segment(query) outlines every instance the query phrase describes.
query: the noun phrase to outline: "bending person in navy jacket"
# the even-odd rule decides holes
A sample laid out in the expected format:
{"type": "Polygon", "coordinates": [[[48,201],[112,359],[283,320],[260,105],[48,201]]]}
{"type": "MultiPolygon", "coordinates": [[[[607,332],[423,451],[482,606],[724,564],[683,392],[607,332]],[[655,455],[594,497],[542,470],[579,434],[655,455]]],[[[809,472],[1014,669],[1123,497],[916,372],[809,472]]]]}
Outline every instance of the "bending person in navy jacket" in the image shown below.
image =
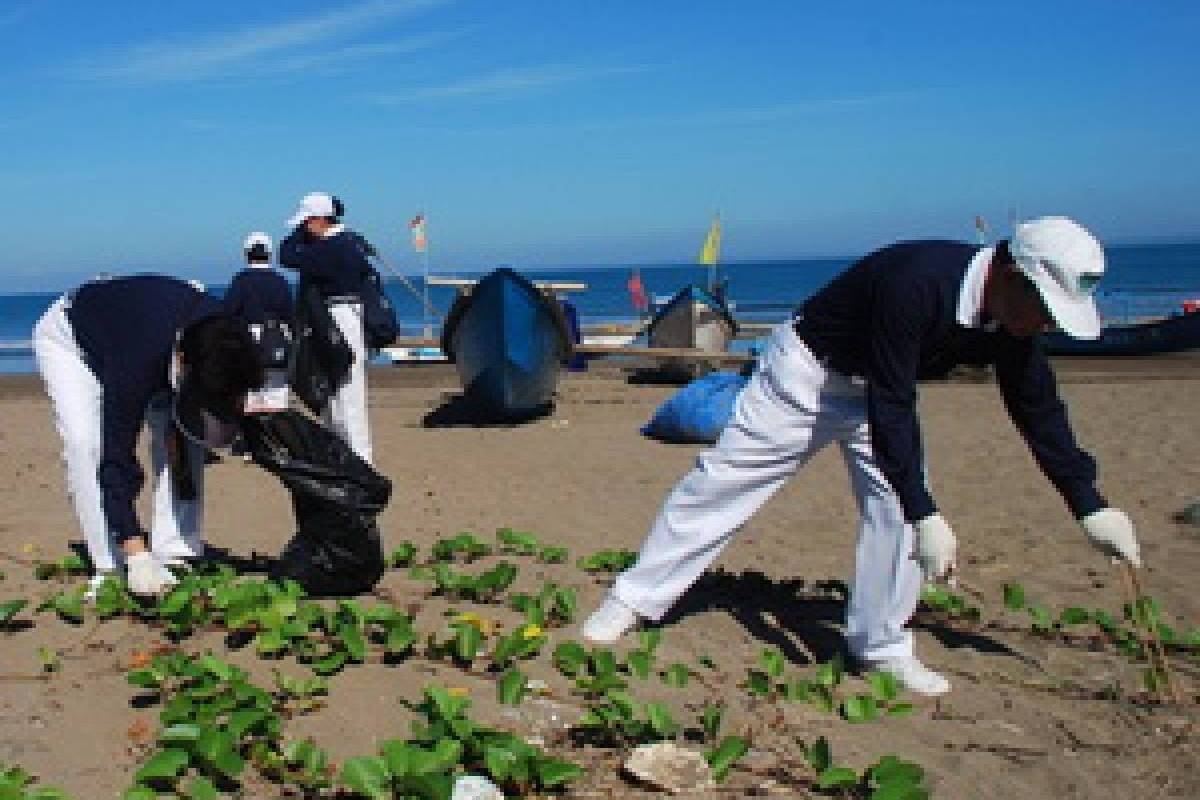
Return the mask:
{"type": "Polygon", "coordinates": [[[63,441],[67,486],[93,566],[92,593],[106,576],[124,566],[129,589],[139,595],[155,595],[176,581],[167,566],[203,556],[200,534],[205,447],[226,445],[232,440],[246,392],[262,384],[262,371],[252,342],[242,323],[222,313],[219,301],[186,282],[163,276],[145,276],[92,281],[56,301],[34,326],[33,343],[36,360],[52,404],[56,426],[63,441]],[[134,506],[145,477],[134,452],[144,422],[151,428],[150,452],[155,479],[153,524],[148,538],[139,522],[134,506]]]}
{"type": "Polygon", "coordinates": [[[598,643],[615,641],[642,617],[658,620],[722,550],[736,530],[812,455],[835,440],[842,449],[861,513],[855,575],[847,610],[847,639],[850,652],[865,665],[893,673],[909,690],[932,695],[947,692],[950,683],[916,659],[907,622],[916,608],[922,579],[944,579],[954,569],[957,541],[926,486],[916,403],[918,381],[943,375],[958,364],[994,364],[1002,401],[1040,466],[1097,549],[1139,565],[1139,551],[1131,521],[1097,492],[1095,461],[1076,445],[1055,381],[1036,334],[1054,324],[1075,337],[1096,338],[1101,331],[1092,293],[1105,268],[1101,246],[1086,230],[1065,218],[1045,218],[1018,225],[1012,240],[983,248],[944,240],[901,243],[876,252],[857,262],[806,302],[793,320],[777,328],[719,441],[669,495],[633,567],[619,577],[608,597],[584,624],[583,636],[598,643]]]}
{"type": "Polygon", "coordinates": [[[371,249],[362,237],[344,228],[340,221],[343,211],[340,201],[328,194],[311,193],[303,197],[299,208],[287,222],[292,231],[280,244],[280,264],[300,272],[303,292],[305,283],[316,286],[324,298],[334,320],[353,353],[354,359],[346,379],[337,389],[325,411],[326,422],[364,461],[371,462],[372,452],[367,405],[366,363],[367,356],[361,296],[364,282],[372,269],[367,257],[371,249]]]}

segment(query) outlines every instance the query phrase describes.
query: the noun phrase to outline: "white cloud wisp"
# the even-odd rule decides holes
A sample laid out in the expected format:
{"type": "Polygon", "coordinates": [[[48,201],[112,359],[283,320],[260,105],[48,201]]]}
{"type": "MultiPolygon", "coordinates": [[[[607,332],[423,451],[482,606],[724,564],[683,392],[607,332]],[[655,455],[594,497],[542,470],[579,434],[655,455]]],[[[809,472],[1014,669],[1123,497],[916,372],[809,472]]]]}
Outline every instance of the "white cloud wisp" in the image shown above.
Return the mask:
{"type": "Polygon", "coordinates": [[[409,88],[387,93],[377,93],[363,96],[372,103],[389,106],[414,102],[447,100],[469,98],[493,98],[545,89],[614,76],[642,73],[650,69],[644,66],[588,67],[561,64],[519,68],[507,68],[438,85],[409,88]]]}
{"type": "Polygon", "coordinates": [[[368,45],[358,44],[323,50],[318,49],[397,17],[411,16],[443,4],[449,0],[369,0],[359,4],[309,17],[253,26],[202,37],[167,39],[132,46],[104,57],[79,62],[70,69],[70,75],[83,80],[129,86],[155,85],[276,75],[304,68],[307,62],[335,62],[338,58],[355,57],[387,51],[398,52],[430,46],[439,39],[434,35],[388,44],[368,45]],[[297,58],[295,51],[310,50],[297,58]]]}

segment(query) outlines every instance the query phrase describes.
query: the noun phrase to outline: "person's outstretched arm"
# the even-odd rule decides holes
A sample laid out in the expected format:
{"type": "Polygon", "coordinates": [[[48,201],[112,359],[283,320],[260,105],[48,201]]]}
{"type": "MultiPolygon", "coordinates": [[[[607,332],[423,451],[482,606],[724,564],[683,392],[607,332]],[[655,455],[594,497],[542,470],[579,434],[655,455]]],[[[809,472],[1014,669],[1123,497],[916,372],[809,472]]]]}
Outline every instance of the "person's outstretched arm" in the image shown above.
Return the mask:
{"type": "Polygon", "coordinates": [[[1042,471],[1060,493],[1091,543],[1106,555],[1116,556],[1136,566],[1141,566],[1140,549],[1132,522],[1122,510],[1110,506],[1096,488],[1097,468],[1094,459],[1077,444],[1065,406],[1058,394],[1057,383],[1038,338],[1021,339],[1006,336],[1000,340],[997,362],[997,378],[1004,402],[1011,418],[1025,440],[1042,471]]]}
{"type": "Polygon", "coordinates": [[[1059,397],[1056,380],[1037,338],[1019,338],[1001,333],[996,362],[997,380],[1004,403],[1011,419],[1025,440],[1041,470],[1060,493],[1075,516],[1081,517],[1105,506],[1106,502],[1096,489],[1097,469],[1094,459],[1079,447],[1069,423],[1066,406],[1059,397]]]}

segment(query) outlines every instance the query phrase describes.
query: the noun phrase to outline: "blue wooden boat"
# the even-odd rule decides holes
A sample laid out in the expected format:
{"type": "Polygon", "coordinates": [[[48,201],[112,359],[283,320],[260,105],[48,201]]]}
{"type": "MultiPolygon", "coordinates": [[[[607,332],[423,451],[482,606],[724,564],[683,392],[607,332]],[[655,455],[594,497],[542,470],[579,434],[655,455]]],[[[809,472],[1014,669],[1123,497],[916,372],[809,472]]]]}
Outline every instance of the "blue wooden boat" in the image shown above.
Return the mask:
{"type": "MultiPolygon", "coordinates": [[[[656,310],[646,329],[647,343],[649,347],[698,349],[709,352],[725,352],[737,332],[737,324],[725,302],[715,295],[696,285],[688,285],[681,289],[666,303],[656,310]]],[[[697,374],[706,370],[705,362],[690,362],[682,360],[678,363],[664,364],[665,368],[697,374]]]]}
{"type": "Polygon", "coordinates": [[[1043,338],[1045,351],[1053,356],[1078,356],[1117,357],[1168,354],[1200,349],[1200,312],[1178,314],[1157,320],[1134,324],[1104,326],[1100,338],[1093,340],[1074,339],[1061,332],[1046,333],[1043,338]]]}
{"type": "Polygon", "coordinates": [[[511,269],[499,268],[462,292],[447,314],[441,337],[441,348],[456,365],[467,402],[484,419],[503,421],[531,417],[549,410],[562,364],[571,354],[573,349],[567,323],[557,300],[511,269]]]}

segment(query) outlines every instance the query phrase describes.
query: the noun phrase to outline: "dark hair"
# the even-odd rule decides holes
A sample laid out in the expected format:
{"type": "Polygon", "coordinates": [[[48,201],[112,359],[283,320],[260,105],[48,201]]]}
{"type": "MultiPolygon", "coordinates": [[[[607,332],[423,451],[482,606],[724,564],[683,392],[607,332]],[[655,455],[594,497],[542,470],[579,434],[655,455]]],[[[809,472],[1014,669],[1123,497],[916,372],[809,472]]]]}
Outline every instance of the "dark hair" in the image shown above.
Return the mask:
{"type": "Polygon", "coordinates": [[[997,242],[995,246],[994,260],[1001,264],[1015,265],[1015,260],[1011,254],[1009,239],[1002,239],[997,242]]]}
{"type": "Polygon", "coordinates": [[[1019,286],[1022,291],[1031,298],[1035,298],[1040,305],[1043,314],[1047,320],[1055,321],[1055,316],[1047,304],[1044,296],[1033,279],[1026,274],[1017,264],[1011,253],[1009,240],[1000,240],[997,244],[994,258],[996,263],[1002,267],[1007,278],[1019,286]]]}
{"type": "Polygon", "coordinates": [[[261,242],[253,245],[245,251],[246,260],[250,263],[269,263],[271,259],[271,254],[267,246],[261,242]]]}
{"type": "Polygon", "coordinates": [[[188,380],[195,388],[203,406],[225,417],[236,416],[246,392],[263,386],[265,378],[257,347],[243,323],[227,315],[218,315],[202,319],[186,327],[180,341],[182,360],[188,372],[188,380]]]}
{"type": "Polygon", "coordinates": [[[1019,268],[1011,253],[1009,240],[1001,240],[996,243],[993,263],[999,266],[1010,279],[1021,284],[1025,291],[1036,294],[1040,297],[1040,292],[1032,279],[1019,268]]]}

